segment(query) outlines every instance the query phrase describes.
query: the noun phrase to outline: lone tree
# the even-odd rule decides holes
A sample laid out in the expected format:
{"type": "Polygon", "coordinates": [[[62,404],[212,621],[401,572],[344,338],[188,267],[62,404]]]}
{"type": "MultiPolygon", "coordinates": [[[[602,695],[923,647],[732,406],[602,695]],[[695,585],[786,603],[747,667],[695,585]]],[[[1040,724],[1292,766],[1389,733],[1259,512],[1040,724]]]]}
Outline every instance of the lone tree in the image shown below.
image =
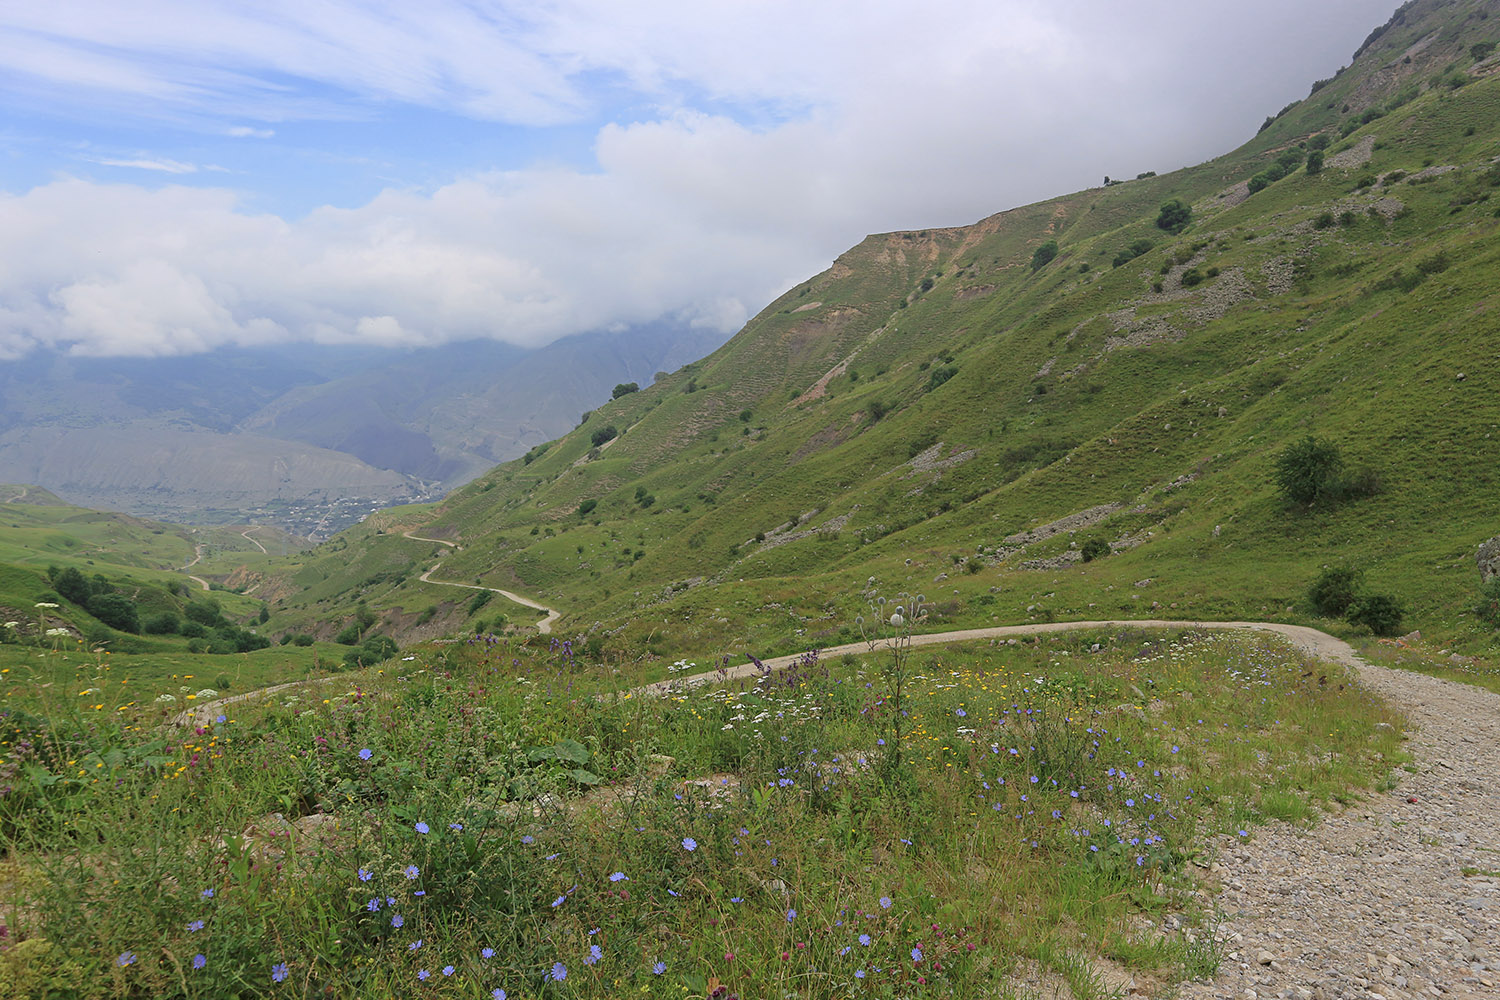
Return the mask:
{"type": "Polygon", "coordinates": [[[1274,477],[1279,490],[1291,502],[1308,506],[1324,501],[1336,500],[1341,491],[1343,460],[1338,446],[1330,441],[1309,436],[1287,446],[1276,456],[1274,477]]]}
{"type": "Polygon", "coordinates": [[[1036,272],[1049,263],[1057,256],[1059,249],[1056,240],[1049,240],[1036,248],[1031,261],[1031,270],[1036,272]]]}
{"type": "Polygon", "coordinates": [[[1192,212],[1190,205],[1180,199],[1171,199],[1161,205],[1160,211],[1155,223],[1157,227],[1175,235],[1180,233],[1187,227],[1191,220],[1192,212]]]}
{"type": "Polygon", "coordinates": [[[612,399],[617,399],[625,395],[637,392],[639,391],[639,385],[635,382],[617,384],[612,391],[612,399]]]}

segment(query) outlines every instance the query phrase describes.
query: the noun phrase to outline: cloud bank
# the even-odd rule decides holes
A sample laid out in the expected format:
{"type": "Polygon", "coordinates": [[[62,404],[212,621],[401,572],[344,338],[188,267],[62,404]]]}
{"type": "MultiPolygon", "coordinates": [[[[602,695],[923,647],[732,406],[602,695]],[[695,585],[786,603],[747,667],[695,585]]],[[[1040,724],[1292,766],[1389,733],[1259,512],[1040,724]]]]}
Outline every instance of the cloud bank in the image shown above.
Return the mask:
{"type": "Polygon", "coordinates": [[[236,188],[214,187],[188,161],[149,153],[110,160],[167,181],[156,188],[70,177],[0,196],[0,359],[44,347],[85,355],[168,355],[294,340],[412,345],[485,336],[533,346],[572,333],[677,317],[727,331],[868,232],[966,223],[1007,207],[1122,176],[1194,163],[1248,138],[1260,120],[1330,72],[1391,9],[1390,0],[1264,1],[1250,18],[1240,6],[1179,0],[1037,4],[1012,0],[807,5],[777,2],[599,4],[568,0],[537,4],[157,3],[20,5],[0,17],[0,50],[25,53],[0,69],[0,93],[77,105],[111,103],[123,114],[201,122],[223,141],[272,140],[276,121],[377,113],[383,102],[534,129],[585,123],[595,134],[590,164],[468,164],[436,187],[392,186],[356,209],[325,207],[291,219],[252,210],[257,177],[233,177],[236,188]]]}

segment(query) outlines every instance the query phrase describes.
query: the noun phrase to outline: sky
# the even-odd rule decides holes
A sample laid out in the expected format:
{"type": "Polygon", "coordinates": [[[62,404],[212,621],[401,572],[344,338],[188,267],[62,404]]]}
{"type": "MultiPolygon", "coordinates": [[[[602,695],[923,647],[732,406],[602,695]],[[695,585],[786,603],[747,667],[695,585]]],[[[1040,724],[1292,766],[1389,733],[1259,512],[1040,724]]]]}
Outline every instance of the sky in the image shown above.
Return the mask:
{"type": "Polygon", "coordinates": [[[671,321],[729,334],[784,290],[818,272],[868,233],[964,224],[1008,208],[1151,170],[1162,172],[1203,161],[1250,139],[1263,119],[1345,64],[1365,36],[1394,12],[1396,0],[1109,0],[525,0],[365,0],[0,0],[0,362],[43,349],[83,356],[166,356],[298,342],[411,347],[487,337],[532,347],[575,333],[671,321]]]}

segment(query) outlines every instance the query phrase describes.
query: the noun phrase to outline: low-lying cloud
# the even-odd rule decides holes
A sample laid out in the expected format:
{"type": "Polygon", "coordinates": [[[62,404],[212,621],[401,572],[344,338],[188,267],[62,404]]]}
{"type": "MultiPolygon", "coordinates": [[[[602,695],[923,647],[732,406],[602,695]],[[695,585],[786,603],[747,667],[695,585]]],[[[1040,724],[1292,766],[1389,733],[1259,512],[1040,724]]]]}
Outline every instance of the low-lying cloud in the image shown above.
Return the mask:
{"type": "Polygon", "coordinates": [[[561,0],[516,12],[502,6],[445,2],[419,18],[353,4],[287,5],[279,18],[256,21],[196,5],[156,35],[112,24],[107,4],[91,32],[72,35],[42,12],[8,31],[46,42],[55,58],[10,66],[12,76],[83,99],[101,89],[147,97],[156,112],[214,118],[217,136],[272,140],[271,123],[329,107],[335,87],[351,102],[397,101],[475,118],[530,124],[599,119],[604,93],[631,95],[637,112],[597,127],[593,164],[464,169],[436,188],[391,187],[357,208],[324,207],[294,219],[254,210],[256,177],[227,176],[236,189],[203,187],[192,163],[150,153],[113,159],[169,182],[156,188],[71,177],[0,196],[0,359],[43,347],[85,355],[166,355],[292,340],[414,345],[485,336],[532,346],[575,332],[628,326],[670,316],[726,332],[869,232],[966,223],[1007,207],[1150,169],[1164,171],[1208,157],[1251,135],[1260,119],[1329,74],[1390,8],[1389,0],[1265,0],[1252,15],[1195,0],[1146,0],[1135,5],[961,0],[920,7],[899,3],[596,4],[561,0]],[[317,82],[318,92],[287,86],[287,79],[317,82]]]}

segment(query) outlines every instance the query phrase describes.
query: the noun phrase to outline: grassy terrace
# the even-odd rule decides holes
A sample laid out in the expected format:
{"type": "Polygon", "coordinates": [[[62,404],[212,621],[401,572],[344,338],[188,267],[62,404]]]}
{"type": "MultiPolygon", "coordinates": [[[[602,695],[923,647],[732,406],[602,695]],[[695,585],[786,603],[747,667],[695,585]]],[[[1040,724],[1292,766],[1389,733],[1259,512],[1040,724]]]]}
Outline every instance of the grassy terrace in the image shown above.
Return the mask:
{"type": "Polygon", "coordinates": [[[633,695],[614,670],[571,659],[565,647],[497,639],[411,649],[403,660],[251,707],[234,706],[201,731],[165,726],[173,706],[139,691],[123,710],[99,711],[76,690],[99,679],[68,663],[76,678],[11,694],[0,756],[0,814],[7,948],[0,956],[0,996],[832,997],[1006,996],[1027,976],[1051,977],[1080,997],[1105,996],[1110,969],[1161,985],[1211,971],[1218,961],[1196,877],[1217,836],[1250,837],[1266,819],[1311,822],[1318,807],[1375,787],[1400,760],[1401,721],[1336,668],[1310,663],[1271,637],[1116,630],[808,662],[760,683],[708,686],[661,699],[633,695]]]}

